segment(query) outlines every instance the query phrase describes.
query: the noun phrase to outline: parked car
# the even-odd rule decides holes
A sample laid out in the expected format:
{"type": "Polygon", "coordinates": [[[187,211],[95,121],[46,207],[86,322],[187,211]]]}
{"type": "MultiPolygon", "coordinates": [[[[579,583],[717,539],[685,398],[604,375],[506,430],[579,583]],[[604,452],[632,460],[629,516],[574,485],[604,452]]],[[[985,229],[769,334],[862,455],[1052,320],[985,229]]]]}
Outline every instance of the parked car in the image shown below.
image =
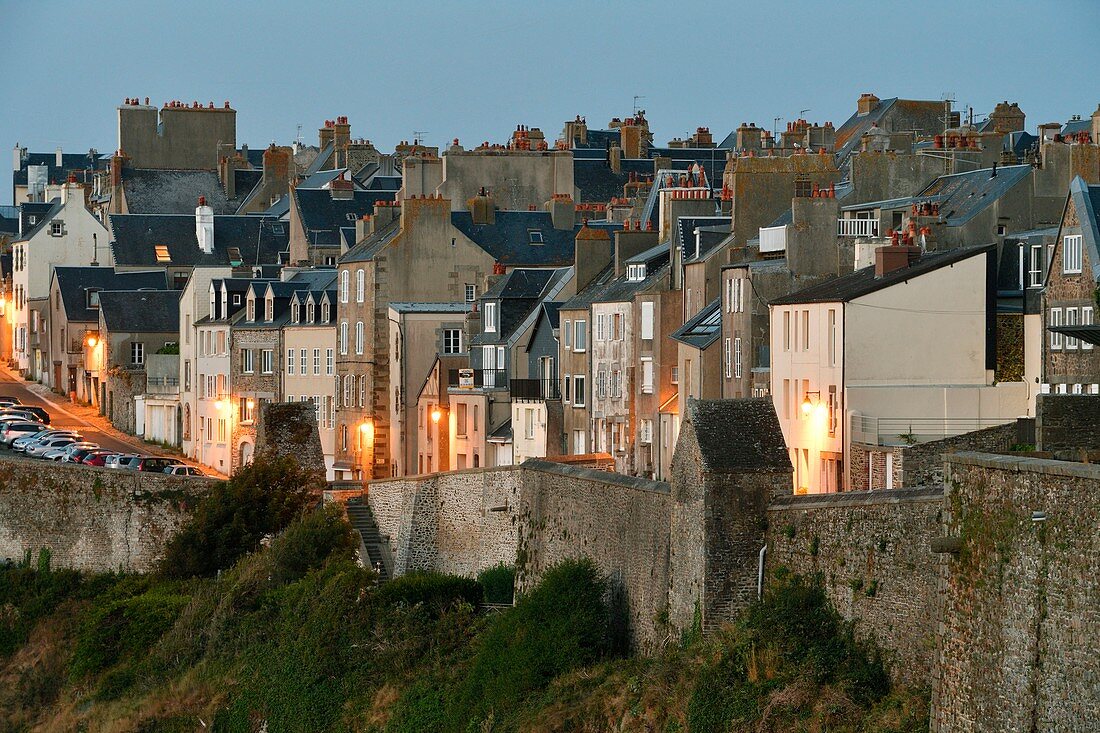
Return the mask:
{"type": "Polygon", "coordinates": [[[95,449],[87,454],[81,462],[84,465],[97,466],[102,467],[107,457],[116,453],[117,452],[107,449],[95,449]]]}
{"type": "Polygon", "coordinates": [[[40,423],[27,421],[12,421],[5,424],[2,431],[0,431],[0,444],[10,449],[14,440],[29,435],[35,435],[41,432],[44,426],[40,423]]]}
{"type": "Polygon", "coordinates": [[[82,463],[84,458],[90,453],[99,449],[98,444],[92,443],[89,447],[85,447],[74,449],[63,459],[64,462],[75,463],[82,463]]]}
{"type": "Polygon", "coordinates": [[[42,407],[30,405],[23,405],[18,408],[22,411],[28,412],[36,416],[44,423],[48,425],[51,423],[51,418],[49,412],[42,407]]]}
{"type": "Polygon", "coordinates": [[[53,449],[67,446],[77,442],[78,438],[74,436],[53,436],[45,440],[34,442],[27,447],[25,451],[26,455],[39,458],[43,457],[49,451],[53,449]]]}
{"type": "Polygon", "coordinates": [[[15,406],[0,408],[0,420],[17,419],[39,422],[41,422],[37,415],[19,407],[15,406]]]}
{"type": "Polygon", "coordinates": [[[108,458],[104,465],[106,468],[117,469],[124,469],[126,461],[133,458],[139,458],[138,454],[117,454],[108,458]]]}
{"type": "Polygon", "coordinates": [[[0,406],[20,405],[19,399],[12,396],[8,396],[0,395],[0,406]]]}
{"type": "Polygon", "coordinates": [[[77,432],[69,430],[57,430],[41,429],[39,432],[18,438],[12,442],[12,449],[18,452],[24,451],[32,444],[53,437],[70,436],[76,438],[82,437],[77,432]]]}
{"type": "Polygon", "coordinates": [[[63,461],[71,454],[80,449],[91,450],[99,447],[98,444],[84,441],[79,441],[48,451],[42,456],[45,460],[63,461]]]}
{"type": "Polygon", "coordinates": [[[137,470],[142,459],[152,457],[142,454],[135,454],[133,455],[124,455],[119,461],[119,468],[130,470],[137,470]]]}
{"type": "Polygon", "coordinates": [[[170,465],[164,469],[164,473],[177,476],[200,477],[204,477],[207,475],[202,471],[195,467],[182,464],[170,465]]]}
{"type": "Polygon", "coordinates": [[[164,457],[143,456],[138,463],[136,467],[138,471],[161,473],[168,467],[178,463],[175,459],[164,457]]]}

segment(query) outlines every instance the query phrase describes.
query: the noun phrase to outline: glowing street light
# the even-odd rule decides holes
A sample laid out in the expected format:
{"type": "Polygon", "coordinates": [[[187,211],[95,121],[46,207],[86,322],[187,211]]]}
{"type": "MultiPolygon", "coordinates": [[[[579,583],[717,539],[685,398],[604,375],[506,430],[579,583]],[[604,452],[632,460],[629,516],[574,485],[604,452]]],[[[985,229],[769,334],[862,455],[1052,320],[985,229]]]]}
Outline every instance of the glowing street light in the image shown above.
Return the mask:
{"type": "Polygon", "coordinates": [[[433,408],[431,412],[431,418],[434,424],[438,424],[442,416],[442,411],[438,408],[433,408]]]}
{"type": "Polygon", "coordinates": [[[98,340],[97,336],[93,334],[89,334],[86,340],[88,347],[94,348],[98,344],[98,340]]]}
{"type": "Polygon", "coordinates": [[[820,400],[820,391],[807,391],[801,404],[801,411],[804,416],[808,417],[813,410],[814,402],[810,400],[810,395],[816,395],[817,399],[820,400]]]}
{"type": "Polygon", "coordinates": [[[217,410],[220,411],[224,410],[226,406],[226,401],[220,398],[215,401],[214,405],[217,410]]]}

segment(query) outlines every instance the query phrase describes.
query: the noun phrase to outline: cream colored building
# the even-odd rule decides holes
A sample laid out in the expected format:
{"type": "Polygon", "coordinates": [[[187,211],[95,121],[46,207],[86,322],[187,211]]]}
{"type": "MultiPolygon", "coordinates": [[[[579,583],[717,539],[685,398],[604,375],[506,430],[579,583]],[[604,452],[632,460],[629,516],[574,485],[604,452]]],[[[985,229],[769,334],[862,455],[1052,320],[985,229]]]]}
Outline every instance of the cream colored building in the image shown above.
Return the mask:
{"type": "Polygon", "coordinates": [[[109,243],[108,231],[84,205],[84,188],[78,184],[69,182],[62,186],[60,198],[55,199],[51,208],[31,230],[23,232],[12,244],[12,308],[10,314],[12,333],[13,357],[19,370],[33,379],[50,383],[51,365],[45,363],[48,359],[49,338],[45,315],[53,268],[57,266],[84,266],[91,265],[112,266],[114,261],[109,243]]]}
{"type": "Polygon", "coordinates": [[[200,437],[197,432],[199,387],[196,378],[199,354],[199,341],[195,327],[196,323],[210,316],[212,300],[210,296],[212,281],[232,277],[231,267],[195,267],[181,295],[180,302],[180,336],[179,343],[180,357],[179,396],[182,411],[181,442],[185,455],[194,457],[200,437]]]}
{"type": "Polygon", "coordinates": [[[313,400],[318,406],[318,426],[328,479],[334,478],[333,465],[335,450],[335,413],[336,377],[335,356],[337,341],[335,292],[331,291],[301,291],[295,293],[290,302],[290,320],[283,327],[283,347],[290,353],[307,354],[306,367],[284,375],[282,400],[299,401],[313,400]]]}
{"type": "Polygon", "coordinates": [[[894,488],[893,447],[936,440],[1012,421],[1028,412],[1028,386],[1023,382],[996,382],[995,293],[987,272],[994,265],[994,247],[973,247],[934,255],[922,254],[917,247],[879,247],[874,265],[773,301],[770,308],[771,393],[795,469],[793,489],[799,493],[818,493],[867,488],[894,488]],[[884,454],[887,466],[880,478],[869,474],[878,453],[884,454]]]}

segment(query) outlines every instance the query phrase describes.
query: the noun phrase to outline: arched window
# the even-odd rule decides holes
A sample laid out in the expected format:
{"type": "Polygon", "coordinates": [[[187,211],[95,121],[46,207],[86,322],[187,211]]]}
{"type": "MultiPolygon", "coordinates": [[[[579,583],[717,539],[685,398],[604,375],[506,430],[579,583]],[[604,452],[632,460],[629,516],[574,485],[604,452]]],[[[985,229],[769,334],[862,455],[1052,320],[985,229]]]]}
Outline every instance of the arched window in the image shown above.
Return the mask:
{"type": "Polygon", "coordinates": [[[364,346],[364,323],[360,321],[356,323],[355,334],[355,353],[358,355],[362,355],[364,346]]]}
{"type": "Polygon", "coordinates": [[[343,387],[343,404],[346,409],[352,406],[351,397],[351,393],[353,386],[354,377],[351,375],[345,375],[343,387]]]}
{"type": "Polygon", "coordinates": [[[342,321],[340,325],[339,340],[339,353],[342,355],[347,355],[348,351],[348,325],[347,321],[342,321]]]}
{"type": "Polygon", "coordinates": [[[359,269],[356,274],[356,303],[363,303],[365,295],[365,270],[359,269]]]}
{"type": "Polygon", "coordinates": [[[362,408],[366,406],[366,375],[359,375],[359,383],[358,406],[362,408]]]}
{"type": "Polygon", "coordinates": [[[350,272],[347,270],[342,270],[340,276],[340,303],[348,303],[349,279],[350,272]]]}

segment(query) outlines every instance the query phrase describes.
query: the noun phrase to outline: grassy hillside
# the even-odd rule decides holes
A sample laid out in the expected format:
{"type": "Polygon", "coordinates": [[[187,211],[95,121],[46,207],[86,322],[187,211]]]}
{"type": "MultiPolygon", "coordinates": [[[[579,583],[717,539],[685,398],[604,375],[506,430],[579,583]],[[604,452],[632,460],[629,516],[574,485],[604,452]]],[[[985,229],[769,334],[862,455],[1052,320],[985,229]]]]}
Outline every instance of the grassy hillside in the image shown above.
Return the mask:
{"type": "Polygon", "coordinates": [[[239,479],[211,500],[223,506],[202,508],[195,526],[169,549],[172,571],[149,576],[84,574],[50,569],[48,554],[0,571],[0,731],[270,731],[482,732],[497,731],[926,731],[928,702],[920,692],[892,689],[877,657],[856,644],[817,586],[794,577],[779,578],[773,591],[738,623],[709,638],[688,634],[656,657],[627,657],[606,602],[606,583],[589,561],[569,562],[550,571],[539,586],[504,612],[479,612],[481,602],[507,600],[511,571],[497,567],[476,580],[428,574],[408,576],[383,585],[353,561],[354,538],[342,515],[331,510],[295,514],[282,499],[246,522],[231,506],[237,500],[253,505],[255,497],[239,479]],[[249,521],[282,532],[268,548],[249,521]]]}

